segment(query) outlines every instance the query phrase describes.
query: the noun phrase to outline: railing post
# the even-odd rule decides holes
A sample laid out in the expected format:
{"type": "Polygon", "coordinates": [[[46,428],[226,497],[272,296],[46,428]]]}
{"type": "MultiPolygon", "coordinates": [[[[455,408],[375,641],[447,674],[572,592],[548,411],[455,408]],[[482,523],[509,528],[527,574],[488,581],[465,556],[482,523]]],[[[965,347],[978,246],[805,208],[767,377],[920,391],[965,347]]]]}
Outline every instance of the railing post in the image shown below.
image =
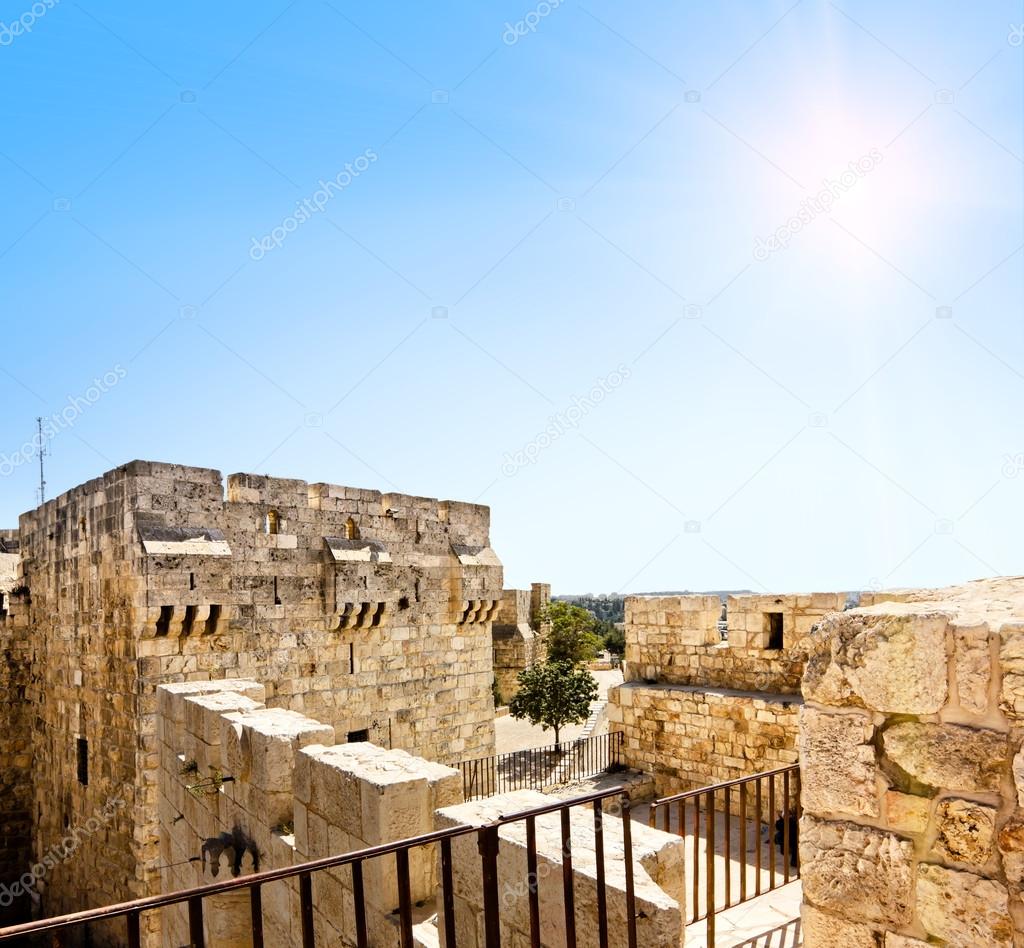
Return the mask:
{"type": "Polygon", "coordinates": [[[479,828],[478,843],[481,856],[482,867],[485,925],[485,948],[500,948],[501,944],[498,887],[497,859],[499,846],[499,828],[496,824],[479,828]]]}

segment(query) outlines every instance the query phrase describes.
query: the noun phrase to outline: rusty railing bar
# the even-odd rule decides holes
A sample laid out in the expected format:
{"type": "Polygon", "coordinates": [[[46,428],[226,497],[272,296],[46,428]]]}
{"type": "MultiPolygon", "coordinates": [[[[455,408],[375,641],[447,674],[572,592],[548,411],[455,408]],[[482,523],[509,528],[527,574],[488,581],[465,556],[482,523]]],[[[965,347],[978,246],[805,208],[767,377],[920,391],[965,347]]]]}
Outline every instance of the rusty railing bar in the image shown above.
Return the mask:
{"type": "Polygon", "coordinates": [[[566,948],[576,948],[576,933],[574,887],[572,863],[571,828],[570,814],[568,806],[563,806],[560,810],[562,848],[562,871],[566,948]]]}
{"type": "Polygon", "coordinates": [[[598,930],[599,948],[608,948],[607,896],[606,891],[603,827],[603,813],[601,801],[595,801],[593,805],[595,842],[598,930]]]}
{"type": "Polygon", "coordinates": [[[706,866],[706,900],[705,904],[707,933],[706,944],[712,947],[715,943],[715,867],[714,863],[715,849],[715,817],[714,788],[706,791],[705,818],[706,842],[705,846],[706,866]]]}
{"type": "Polygon", "coordinates": [[[500,932],[497,861],[499,842],[499,826],[495,823],[478,828],[478,844],[481,856],[485,923],[485,948],[500,948],[501,940],[500,932]]]}
{"type": "Polygon", "coordinates": [[[625,867],[626,905],[628,948],[637,948],[637,926],[634,881],[634,873],[631,828],[631,801],[628,792],[622,792],[620,796],[623,826],[623,839],[625,867]]]}
{"type": "Polygon", "coordinates": [[[203,917],[202,896],[194,896],[188,899],[188,916],[190,939],[190,948],[205,948],[205,941],[203,917]]]}
{"type": "Polygon", "coordinates": [[[442,839],[440,846],[441,854],[441,879],[444,925],[444,940],[445,948],[457,948],[455,938],[455,909],[452,862],[451,839],[442,839]]]}
{"type": "Polygon", "coordinates": [[[536,828],[535,817],[531,816],[526,818],[527,860],[531,948],[541,948],[539,905],[539,880],[537,868],[536,835],[536,828]]]}
{"type": "MultiPolygon", "coordinates": [[[[368,942],[365,906],[365,901],[363,871],[363,861],[356,861],[351,864],[357,948],[367,948],[368,942]]],[[[443,839],[442,844],[450,841],[443,839]]]]}
{"type": "Polygon", "coordinates": [[[315,939],[312,894],[312,878],[310,872],[304,872],[299,875],[300,913],[302,944],[303,948],[315,948],[315,939]]]}
{"type": "Polygon", "coordinates": [[[140,911],[131,912],[126,916],[127,928],[127,942],[128,948],[141,948],[140,915],[140,911]]]}
{"type": "Polygon", "coordinates": [[[412,903],[410,886],[409,863],[409,849],[403,849],[396,852],[396,865],[399,900],[399,918],[401,938],[401,948],[413,948],[412,915],[412,903]]]}
{"type": "Polygon", "coordinates": [[[264,948],[263,922],[262,911],[262,894],[261,885],[257,883],[249,888],[250,900],[250,914],[252,933],[253,948],[264,948]]]}
{"type": "Polygon", "coordinates": [[[774,890],[776,886],[776,847],[774,839],[775,813],[776,809],[775,788],[774,774],[769,780],[768,788],[769,790],[769,818],[768,822],[769,836],[769,863],[770,869],[769,892],[774,890]]]}

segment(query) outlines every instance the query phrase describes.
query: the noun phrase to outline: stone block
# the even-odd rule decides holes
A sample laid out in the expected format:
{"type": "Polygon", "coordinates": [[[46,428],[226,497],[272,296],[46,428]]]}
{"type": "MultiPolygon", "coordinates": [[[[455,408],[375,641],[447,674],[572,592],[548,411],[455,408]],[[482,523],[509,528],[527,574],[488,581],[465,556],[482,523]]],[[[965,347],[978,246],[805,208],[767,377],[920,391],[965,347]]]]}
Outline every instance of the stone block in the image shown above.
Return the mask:
{"type": "Polygon", "coordinates": [[[913,888],[913,845],[911,841],[891,833],[847,822],[828,822],[806,815],[801,820],[799,849],[804,899],[813,906],[850,921],[879,923],[892,928],[902,927],[911,921],[913,888]]]}
{"type": "Polygon", "coordinates": [[[995,731],[954,725],[932,724],[907,721],[891,725],[881,735],[886,760],[891,762],[913,781],[930,788],[970,792],[994,792],[999,790],[1001,777],[1008,763],[1008,736],[995,731]]]}
{"type": "Polygon", "coordinates": [[[945,704],[948,695],[946,634],[948,621],[944,614],[878,615],[855,610],[844,613],[833,613],[823,620],[813,641],[803,684],[804,698],[829,705],[859,704],[873,710],[890,713],[936,714],[945,704]]]}
{"type": "Polygon", "coordinates": [[[821,911],[805,903],[801,907],[801,931],[803,948],[863,948],[882,948],[881,934],[865,924],[848,921],[821,911]]]}
{"type": "Polygon", "coordinates": [[[918,866],[916,890],[917,913],[920,921],[929,934],[946,944],[960,946],[997,946],[1007,948],[1013,945],[1013,924],[1009,912],[1009,901],[1007,889],[997,882],[966,872],[928,864],[918,866]]]}
{"type": "Polygon", "coordinates": [[[927,829],[931,806],[931,800],[927,797],[908,794],[890,790],[885,793],[886,811],[885,825],[894,830],[915,834],[923,833],[927,829]]]}
{"type": "Polygon", "coordinates": [[[952,625],[955,653],[955,667],[958,703],[964,710],[980,715],[984,715],[988,708],[992,661],[989,643],[989,627],[984,623],[974,625],[952,625]]]}
{"type": "Polygon", "coordinates": [[[879,816],[878,781],[879,773],[875,758],[875,749],[871,743],[874,731],[869,714],[859,712],[832,714],[805,707],[800,712],[801,793],[804,810],[818,813],[840,812],[871,817],[879,816]]]}
{"type": "Polygon", "coordinates": [[[964,799],[945,799],[939,802],[936,811],[938,833],[932,851],[932,856],[949,861],[967,864],[979,868],[985,865],[992,856],[997,812],[995,808],[964,799]]]}

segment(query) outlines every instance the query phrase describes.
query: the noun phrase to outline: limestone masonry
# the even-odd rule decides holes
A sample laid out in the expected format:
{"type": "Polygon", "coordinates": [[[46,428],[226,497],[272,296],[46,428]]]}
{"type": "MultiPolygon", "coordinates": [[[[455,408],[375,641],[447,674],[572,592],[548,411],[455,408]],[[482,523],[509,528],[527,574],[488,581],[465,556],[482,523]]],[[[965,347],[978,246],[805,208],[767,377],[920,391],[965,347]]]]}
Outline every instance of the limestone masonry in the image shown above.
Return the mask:
{"type": "Polygon", "coordinates": [[[810,637],[800,729],[803,817],[799,841],[804,899],[804,937],[807,948],[841,945],[857,948],[924,948],[925,944],[1008,946],[1024,944],[1024,608],[1024,578],[981,581],[945,590],[898,593],[893,599],[827,617],[810,637]]]}
{"type": "Polygon", "coordinates": [[[818,593],[802,595],[730,595],[725,605],[726,630],[719,630],[724,609],[718,595],[695,595],[627,598],[625,604],[625,683],[609,692],[609,718],[613,730],[623,731],[625,764],[653,774],[658,793],[664,795],[727,780],[797,762],[796,741],[804,638],[826,614],[846,607],[846,593],[818,593]]]}
{"type": "MultiPolygon", "coordinates": [[[[494,752],[491,624],[502,602],[502,566],[489,544],[489,510],[479,505],[245,474],[223,477],[215,470],[136,461],[106,473],[21,516],[18,529],[0,532],[0,645],[3,651],[0,708],[0,884],[11,885],[37,862],[32,887],[43,896],[37,911],[50,915],[158,892],[167,852],[161,853],[158,813],[161,740],[157,730],[157,688],[166,683],[241,678],[259,680],[268,706],[317,719],[341,741],[368,742],[445,763],[494,752]]],[[[0,898],[3,910],[25,912],[25,906],[0,898]]]]}

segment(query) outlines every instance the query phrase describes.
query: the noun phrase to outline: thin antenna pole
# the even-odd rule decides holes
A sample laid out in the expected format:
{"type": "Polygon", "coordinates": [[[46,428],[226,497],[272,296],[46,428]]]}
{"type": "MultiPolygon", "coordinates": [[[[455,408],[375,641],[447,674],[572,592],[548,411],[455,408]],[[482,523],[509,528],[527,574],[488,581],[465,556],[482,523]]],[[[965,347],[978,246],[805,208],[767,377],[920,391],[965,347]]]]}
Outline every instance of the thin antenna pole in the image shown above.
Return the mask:
{"type": "Polygon", "coordinates": [[[41,506],[45,501],[45,488],[46,484],[44,476],[44,458],[46,451],[42,431],[42,416],[37,416],[37,425],[39,449],[39,501],[41,506]]]}

